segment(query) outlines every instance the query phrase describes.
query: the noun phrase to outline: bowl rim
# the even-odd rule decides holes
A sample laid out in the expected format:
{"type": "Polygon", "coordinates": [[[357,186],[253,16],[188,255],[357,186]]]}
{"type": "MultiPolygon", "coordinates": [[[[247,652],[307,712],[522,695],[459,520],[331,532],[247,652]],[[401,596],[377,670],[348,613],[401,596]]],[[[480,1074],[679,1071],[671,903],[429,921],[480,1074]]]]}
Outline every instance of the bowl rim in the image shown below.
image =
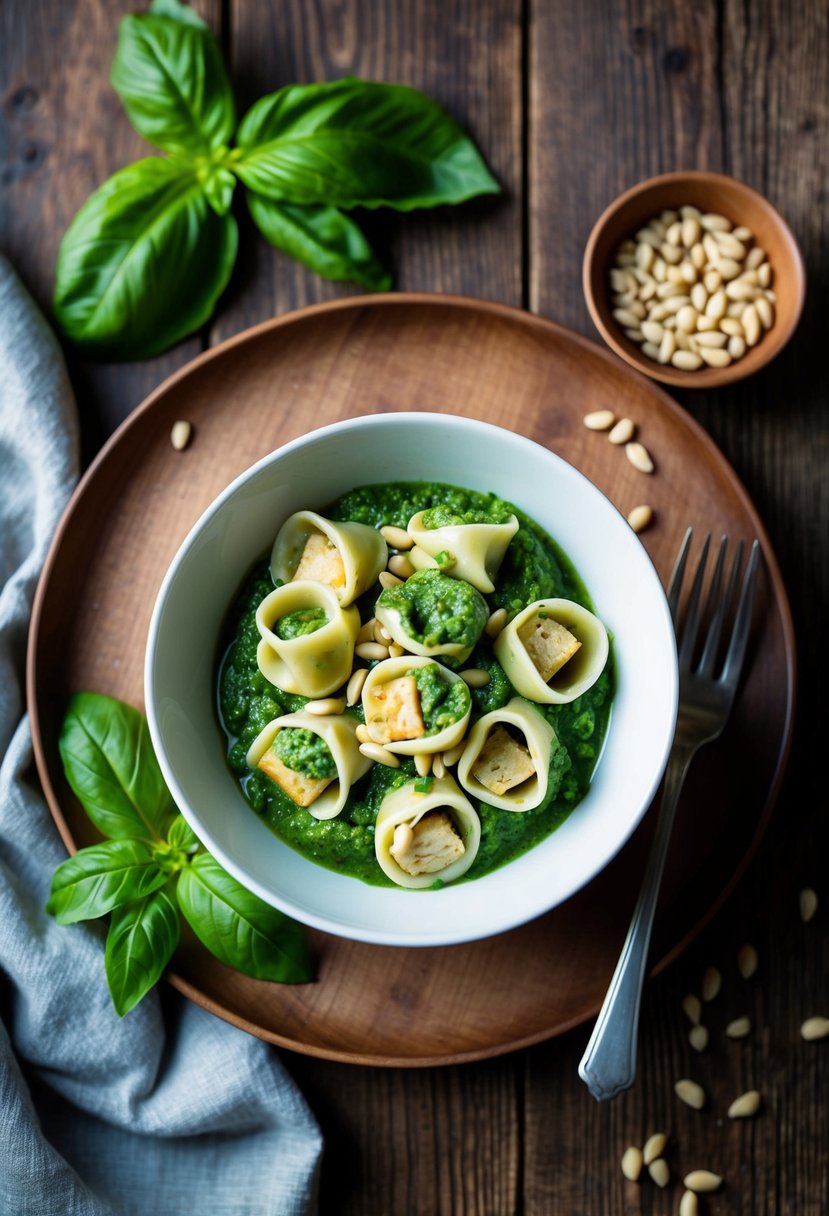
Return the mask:
{"type": "Polygon", "coordinates": [[[763,195],[742,180],[731,175],[707,170],[677,170],[649,177],[631,186],[616,197],[606,206],[592,226],[584,251],[582,263],[582,288],[590,316],[600,335],[610,348],[630,366],[652,379],[677,387],[706,389],[747,378],[769,364],[788,344],[801,318],[806,296],[806,274],[804,258],[792,230],[778,209],[763,195]],[[755,349],[760,357],[746,369],[744,357],[725,368],[706,368],[691,372],[660,364],[643,355],[637,355],[621,342],[613,327],[607,324],[597,303],[592,281],[596,248],[608,222],[630,203],[656,188],[684,182],[715,184],[720,183],[739,190],[768,215],[780,233],[788,249],[794,270],[795,302],[785,320],[777,319],[778,334],[776,346],[763,351],[762,344],[755,349]]]}
{"type": "MultiPolygon", "coordinates": [[[[505,932],[549,911],[590,883],[623,848],[649,809],[663,776],[673,740],[678,705],[679,681],[674,634],[667,597],[649,554],[642,546],[640,551],[658,594],[656,601],[674,651],[667,676],[666,700],[669,707],[658,748],[659,761],[654,767],[636,813],[631,815],[610,851],[590,860],[564,895],[547,904],[504,916],[496,928],[469,924],[461,931],[418,931],[402,939],[396,931],[338,922],[309,910],[263,886],[235,862],[194,811],[168,759],[163,733],[158,718],[155,673],[155,659],[166,600],[192,545],[231,498],[273,464],[310,443],[323,442],[335,433],[340,440],[346,430],[358,431],[381,426],[414,426],[439,424],[460,431],[480,431],[507,438],[517,446],[543,454],[543,458],[562,467],[567,476],[583,483],[603,504],[605,508],[624,522],[624,516],[598,487],[578,469],[541,443],[492,423],[460,415],[421,411],[401,411],[357,416],[319,427],[285,443],[239,474],[211,502],[187,534],[168,567],[158,591],[149,626],[144,665],[145,708],[151,737],[165,780],[178,807],[213,855],[239,882],[268,903],[313,928],[351,940],[396,947],[446,946],[473,941],[505,932]]],[[[310,865],[316,864],[299,854],[310,865]]]]}

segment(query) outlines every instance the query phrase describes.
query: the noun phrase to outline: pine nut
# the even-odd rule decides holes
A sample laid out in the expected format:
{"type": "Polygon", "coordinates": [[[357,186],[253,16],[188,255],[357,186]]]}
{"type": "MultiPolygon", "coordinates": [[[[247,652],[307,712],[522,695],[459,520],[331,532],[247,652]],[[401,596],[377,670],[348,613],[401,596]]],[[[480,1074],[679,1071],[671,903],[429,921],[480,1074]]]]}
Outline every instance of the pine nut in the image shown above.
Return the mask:
{"type": "Polygon", "coordinates": [[[708,1002],[714,1000],[721,990],[722,978],[721,972],[715,966],[708,966],[703,975],[701,988],[703,1001],[708,1002]]]}
{"type": "Polygon", "coordinates": [[[693,247],[699,242],[701,234],[701,228],[698,220],[693,217],[689,217],[682,222],[681,231],[681,236],[682,244],[687,248],[693,250],[693,247]]]}
{"type": "Polygon", "coordinates": [[[701,219],[701,213],[699,209],[692,205],[685,205],[680,207],[679,212],[680,217],[683,219],[693,218],[699,220],[701,219]]]}
{"type": "Polygon", "coordinates": [[[682,1009],[693,1025],[699,1024],[701,1015],[701,1003],[698,997],[694,993],[689,993],[682,999],[682,1009]]]}
{"type": "Polygon", "coordinates": [[[671,265],[675,265],[679,263],[682,257],[682,253],[678,246],[673,246],[666,241],[661,245],[660,250],[662,257],[667,264],[671,265]]]}
{"type": "Polygon", "coordinates": [[[702,215],[700,221],[702,228],[709,232],[730,232],[732,227],[731,222],[725,217],[716,213],[708,213],[702,215]]]}
{"type": "Polygon", "coordinates": [[[725,314],[727,306],[728,300],[727,296],[724,290],[717,290],[710,298],[705,310],[705,315],[718,321],[725,314]]]}
{"type": "Polygon", "coordinates": [[[670,1173],[668,1165],[664,1158],[658,1158],[648,1166],[648,1171],[651,1178],[660,1188],[664,1188],[668,1183],[670,1179],[670,1173]]]}
{"type": "Polygon", "coordinates": [[[641,1174],[643,1162],[643,1155],[641,1150],[637,1147],[633,1146],[629,1146],[623,1155],[621,1162],[621,1167],[623,1174],[629,1181],[636,1182],[641,1174]]]}
{"type": "Polygon", "coordinates": [[[380,528],[380,533],[386,541],[389,546],[402,551],[411,549],[414,543],[414,541],[405,529],[390,525],[387,525],[380,528]]]}
{"type": "Polygon", "coordinates": [[[481,688],[485,687],[490,683],[491,679],[490,673],[482,669],[470,668],[458,673],[460,676],[470,688],[481,688]]]}
{"type": "Polygon", "coordinates": [[[758,1111],[760,1106],[761,1098],[758,1091],[752,1090],[741,1095],[732,1102],[728,1109],[728,1117],[732,1119],[753,1117],[758,1111]]]}
{"type": "Polygon", "coordinates": [[[728,352],[733,359],[740,359],[745,353],[747,348],[745,340],[742,336],[734,336],[729,339],[727,347],[728,352]]]}
{"type": "Polygon", "coordinates": [[[490,616],[486,624],[485,629],[486,634],[491,638],[496,638],[506,624],[508,614],[506,608],[498,608],[490,616]]]}
{"type": "Polygon", "coordinates": [[[709,317],[703,314],[698,317],[697,328],[697,337],[700,333],[714,331],[719,327],[720,323],[717,319],[709,317]]]}
{"type": "Polygon", "coordinates": [[[657,257],[654,262],[651,271],[654,278],[658,283],[665,282],[667,271],[667,266],[665,262],[661,257],[657,257]]]}
{"type": "Polygon", "coordinates": [[[646,341],[641,344],[641,351],[648,357],[656,360],[658,355],[659,346],[652,342],[646,341]]]}
{"type": "Polygon", "coordinates": [[[769,288],[771,281],[771,267],[767,262],[763,262],[757,269],[758,284],[764,288],[769,288]]]}
{"type": "Polygon", "coordinates": [[[751,1023],[750,1018],[746,1016],[742,1016],[729,1022],[725,1029],[725,1033],[728,1038],[737,1039],[747,1037],[751,1031],[751,1023]]]}
{"type": "Polygon", "coordinates": [[[446,766],[441,754],[434,754],[432,762],[432,773],[437,780],[446,776],[446,766]]]}
{"type": "Polygon", "coordinates": [[[724,281],[729,281],[738,280],[743,266],[738,262],[730,258],[720,258],[716,264],[716,269],[724,281]]]}
{"type": "Polygon", "coordinates": [[[690,303],[679,310],[677,314],[677,327],[688,333],[693,333],[696,327],[698,316],[697,310],[690,303]]]}
{"type": "Polygon", "coordinates": [[[330,697],[323,699],[308,701],[304,707],[305,711],[316,716],[328,716],[342,714],[345,708],[346,703],[343,699],[330,697]]]}
{"type": "Polygon", "coordinates": [[[712,330],[707,332],[697,333],[695,336],[697,342],[700,347],[721,348],[725,346],[727,341],[727,337],[725,333],[712,330]]]}
{"type": "Polygon", "coordinates": [[[656,293],[658,299],[663,301],[671,298],[675,296],[684,294],[684,288],[678,284],[666,279],[666,281],[659,286],[656,293]]]}
{"type": "Polygon", "coordinates": [[[705,287],[709,294],[715,293],[722,285],[722,278],[717,270],[711,270],[706,272],[702,280],[705,287]]]}
{"type": "Polygon", "coordinates": [[[663,1133],[654,1133],[647,1140],[642,1151],[643,1161],[645,1165],[649,1165],[662,1156],[667,1144],[667,1135],[663,1133]]]}
{"type": "Polygon", "coordinates": [[[729,336],[738,336],[742,337],[744,333],[742,324],[740,320],[726,316],[721,319],[719,323],[719,329],[725,334],[729,336]]]}
{"type": "Polygon", "coordinates": [[[416,753],[414,757],[415,768],[417,773],[420,777],[425,777],[430,773],[432,765],[432,754],[428,753],[416,753]]]}
{"type": "Polygon", "coordinates": [[[643,241],[638,244],[635,255],[637,264],[642,270],[646,271],[650,270],[654,260],[655,252],[653,245],[648,242],[643,241]]]}
{"type": "Polygon", "coordinates": [[[634,532],[639,533],[645,530],[651,524],[653,517],[653,512],[651,507],[645,504],[642,504],[632,509],[628,515],[627,520],[634,532]]]}
{"type": "Polygon", "coordinates": [[[403,554],[399,554],[390,558],[388,563],[388,567],[389,572],[400,578],[405,580],[415,573],[415,568],[409,558],[403,554]]]}
{"type": "Polygon", "coordinates": [[[757,245],[748,252],[746,259],[746,270],[756,270],[766,261],[766,255],[764,250],[757,245]]]}
{"type": "Polygon", "coordinates": [[[658,345],[661,341],[664,333],[663,327],[657,322],[647,320],[642,322],[641,328],[644,336],[648,341],[658,345]]]}
{"type": "Polygon", "coordinates": [[[800,916],[803,923],[809,923],[813,918],[816,913],[818,906],[818,898],[816,892],[811,888],[805,888],[800,892],[799,901],[800,916]]]}
{"type": "Polygon", "coordinates": [[[679,1216],[699,1216],[699,1204],[697,1196],[693,1191],[685,1190],[681,1198],[679,1208],[679,1216]]]}
{"type": "Polygon", "coordinates": [[[170,440],[173,448],[177,451],[181,451],[186,448],[190,440],[192,432],[192,424],[186,420],[179,420],[174,423],[171,431],[170,440]]]}
{"type": "Polygon", "coordinates": [[[642,286],[639,295],[640,300],[647,302],[655,296],[657,285],[656,281],[652,278],[648,278],[646,282],[642,286]]]}
{"type": "Polygon", "coordinates": [[[686,332],[675,327],[675,337],[677,348],[681,351],[689,352],[693,349],[690,337],[686,332]]]}
{"type": "Polygon", "coordinates": [[[379,620],[375,619],[374,630],[373,629],[374,640],[382,645],[388,646],[392,640],[391,636],[379,620]]]}
{"type": "Polygon", "coordinates": [[[699,282],[694,284],[690,292],[691,303],[698,313],[704,312],[708,299],[708,293],[703,283],[699,282]]]}
{"type": "Polygon", "coordinates": [[[583,421],[584,426],[591,430],[602,431],[609,429],[615,423],[615,415],[611,410],[606,409],[591,412],[584,416],[583,421]]]}
{"type": "Polygon", "coordinates": [[[376,622],[376,618],[371,618],[361,626],[356,638],[356,643],[360,644],[374,641],[374,630],[376,622]]]}
{"type": "Polygon", "coordinates": [[[741,261],[746,258],[747,251],[745,245],[733,235],[733,233],[722,232],[716,235],[717,242],[722,253],[728,258],[737,261],[741,261]]]}
{"type": "Polygon", "coordinates": [[[666,229],[680,218],[680,214],[676,210],[666,209],[660,215],[659,219],[666,229]]]}
{"type": "Polygon", "coordinates": [[[608,439],[612,444],[617,445],[627,443],[633,436],[635,429],[635,425],[631,419],[626,417],[619,420],[608,434],[608,439]]]}
{"type": "Polygon", "coordinates": [[[397,643],[391,643],[388,648],[389,652],[389,657],[402,657],[406,652],[404,647],[397,643]]]}
{"type": "Polygon", "coordinates": [[[614,267],[610,272],[610,279],[612,288],[614,292],[622,292],[626,290],[624,274],[623,270],[614,267]]]}
{"type": "Polygon", "coordinates": [[[710,1170],[699,1169],[690,1172],[683,1178],[683,1184],[687,1189],[697,1193],[710,1193],[716,1191],[722,1184],[723,1178],[710,1170]]]}
{"type": "Polygon", "coordinates": [[[679,269],[682,280],[689,285],[695,285],[698,279],[698,274],[696,269],[690,260],[686,259],[680,265],[679,269]]]}
{"type": "Polygon", "coordinates": [[[681,370],[690,371],[696,370],[703,365],[701,356],[696,353],[689,350],[679,350],[674,353],[671,359],[672,364],[681,370]]]}
{"type": "Polygon", "coordinates": [[[661,365],[669,362],[676,349],[676,340],[673,334],[670,330],[665,330],[657,358],[661,365]]]}
{"type": "Polygon", "coordinates": [[[681,265],[668,265],[666,277],[667,281],[684,288],[685,284],[685,280],[682,272],[681,265]]]}
{"type": "Polygon", "coordinates": [[[739,240],[745,242],[753,239],[753,234],[751,230],[744,226],[734,227],[732,235],[739,240]]]}
{"type": "Polygon", "coordinates": [[[729,366],[732,361],[732,357],[727,350],[706,347],[702,347],[700,353],[705,363],[709,366],[716,368],[723,368],[729,366]]]}
{"type": "Polygon", "coordinates": [[[682,1079],[674,1085],[674,1090],[678,1098],[687,1105],[695,1109],[702,1109],[706,1102],[706,1096],[704,1091],[700,1085],[689,1079],[682,1079]]]}
{"type": "Polygon", "coordinates": [[[357,725],[355,733],[358,743],[365,743],[367,744],[373,742],[368,727],[364,724],[361,723],[357,725]]]}
{"type": "Polygon", "coordinates": [[[829,1035],[829,1018],[818,1016],[808,1018],[801,1026],[800,1032],[803,1039],[809,1041],[814,1041],[822,1039],[829,1035]]]}
{"type": "Polygon", "coordinates": [[[668,244],[672,246],[679,246],[682,238],[682,226],[680,222],[676,221],[668,228],[665,235],[665,239],[668,244]]]}
{"type": "Polygon", "coordinates": [[[770,329],[773,323],[774,314],[772,306],[765,297],[761,296],[754,301],[754,307],[762,325],[766,329],[770,329]]]}
{"type": "Polygon", "coordinates": [[[638,230],[636,234],[636,242],[649,244],[655,248],[659,248],[662,239],[661,234],[657,233],[649,227],[638,230]]]}
{"type": "Polygon", "coordinates": [[[405,852],[411,845],[414,839],[414,833],[412,827],[407,823],[400,823],[395,828],[393,836],[393,843],[389,850],[392,855],[405,852]]]}
{"type": "Polygon", "coordinates": [[[400,760],[395,754],[375,742],[366,742],[360,744],[359,749],[360,753],[373,761],[391,768],[398,768],[400,765],[400,760]]]}
{"type": "Polygon", "coordinates": [[[381,661],[389,657],[388,647],[375,642],[366,642],[355,645],[355,654],[359,657],[369,661],[381,661]]]}
{"type": "Polygon", "coordinates": [[[443,763],[447,768],[455,766],[458,762],[466,747],[466,740],[464,739],[453,747],[442,754],[442,759],[443,763]]]}
{"type": "Polygon", "coordinates": [[[689,1042],[692,1048],[699,1052],[703,1052],[707,1047],[709,1040],[709,1032],[707,1028],[700,1024],[692,1027],[689,1033],[689,1042]]]}
{"type": "Polygon", "coordinates": [[[637,327],[638,328],[627,328],[623,331],[626,337],[635,343],[640,344],[643,342],[643,335],[641,329],[637,327]]]}
{"type": "MultiPolygon", "coordinates": [[[[625,452],[631,464],[639,471],[646,474],[651,474],[654,470],[654,464],[647,450],[641,443],[635,442],[629,442],[625,444],[625,452]]],[[[675,362],[677,356],[675,355],[672,360],[675,362]]]]}
{"type": "Polygon", "coordinates": [[[674,296],[663,302],[669,315],[675,315],[684,307],[690,303],[690,297],[687,295],[682,295],[678,296],[674,296]]]}
{"type": "Polygon", "coordinates": [[[758,955],[754,946],[749,943],[745,943],[739,949],[737,955],[737,965],[741,976],[745,979],[749,979],[756,973],[758,966],[758,955]]]}
{"type": "Polygon", "coordinates": [[[755,288],[746,283],[736,280],[726,284],[723,290],[727,298],[731,301],[749,301],[754,299],[757,293],[755,288]]]}
{"type": "Polygon", "coordinates": [[[720,254],[719,246],[711,233],[706,232],[701,238],[704,251],[709,263],[714,264],[719,260],[720,254]]]}
{"type": "Polygon", "coordinates": [[[378,581],[383,589],[388,589],[392,587],[401,585],[405,581],[386,570],[379,573],[378,581]]]}
{"type": "Polygon", "coordinates": [[[612,314],[615,320],[621,325],[630,328],[637,328],[639,319],[630,309],[618,308],[613,310],[612,314]]]}
{"type": "Polygon", "coordinates": [[[351,706],[356,705],[360,699],[362,689],[368,674],[368,668],[358,668],[352,674],[348,682],[346,690],[346,705],[351,706]]]}
{"type": "Polygon", "coordinates": [[[701,271],[704,267],[707,259],[704,248],[700,242],[696,242],[692,247],[690,251],[690,258],[697,271],[701,271]]]}

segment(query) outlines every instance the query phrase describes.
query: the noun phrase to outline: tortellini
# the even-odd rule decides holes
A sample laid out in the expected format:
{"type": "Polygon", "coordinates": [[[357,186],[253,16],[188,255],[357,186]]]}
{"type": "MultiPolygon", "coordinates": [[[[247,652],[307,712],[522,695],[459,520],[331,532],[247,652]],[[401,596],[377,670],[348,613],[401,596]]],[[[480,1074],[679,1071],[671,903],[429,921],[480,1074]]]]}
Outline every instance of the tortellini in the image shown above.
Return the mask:
{"type": "Polygon", "coordinates": [[[315,580],[331,587],[343,607],[348,606],[375,583],[380,572],[387,566],[388,549],[385,541],[377,529],[355,522],[333,522],[312,511],[304,510],[291,515],[281,527],[274,543],[271,558],[271,571],[275,581],[315,580]]]}
{"type": "Polygon", "coordinates": [[[448,560],[444,570],[449,576],[465,580],[481,592],[490,593],[495,589],[493,580],[499,569],[509,544],[519,527],[519,520],[513,514],[505,523],[453,523],[430,529],[423,525],[424,511],[419,511],[409,521],[407,531],[414,541],[414,547],[408,555],[415,567],[420,569],[439,566],[436,557],[446,553],[448,560]]]}
{"type": "Polygon", "coordinates": [[[262,730],[248,749],[246,760],[249,767],[263,770],[299,805],[303,806],[318,820],[334,819],[344,809],[350,788],[371,766],[372,761],[361,754],[356,736],[356,722],[347,715],[318,716],[302,710],[273,720],[262,730]],[[335,776],[325,779],[310,777],[298,770],[289,768],[273,750],[278,733],[286,728],[301,729],[321,738],[328,748],[336,770],[335,776]]]}
{"type": "Polygon", "coordinates": [[[498,809],[523,813],[540,805],[547,792],[551,754],[558,744],[554,730],[538,710],[520,698],[514,697],[504,707],[484,715],[473,725],[458,765],[458,779],[467,793],[498,809]]]}
{"type": "Polygon", "coordinates": [[[460,666],[471,654],[485,626],[489,613],[487,603],[476,589],[464,580],[450,578],[437,570],[423,570],[411,575],[403,584],[384,589],[378,599],[375,608],[376,617],[396,642],[415,655],[441,657],[454,666],[460,666]]]}
{"type": "Polygon", "coordinates": [[[375,849],[377,860],[384,873],[399,886],[414,889],[430,887],[438,880],[447,884],[465,873],[474,862],[480,843],[480,822],[477,814],[452,777],[433,778],[426,792],[418,792],[414,779],[386,794],[378,812],[375,830],[375,849]]]}
{"type": "Polygon", "coordinates": [[[428,658],[401,656],[380,661],[370,672],[363,685],[362,700],[366,727],[372,740],[393,753],[409,755],[439,752],[453,747],[463,738],[471,712],[471,697],[468,686],[458,675],[428,658]]]}
{"type": "Polygon", "coordinates": [[[355,641],[360,628],[359,610],[354,606],[342,607],[335,592],[323,583],[314,581],[296,581],[277,588],[263,599],[256,612],[256,624],[261,638],[257,651],[257,663],[262,674],[273,684],[284,691],[312,698],[325,697],[339,688],[348,680],[352,670],[355,641]],[[275,631],[279,621],[294,613],[323,610],[327,622],[312,632],[283,639],[275,631]]]}
{"type": "Polygon", "coordinates": [[[573,701],[593,685],[603,670],[608,656],[609,647],[607,631],[601,621],[584,607],[567,599],[546,599],[533,602],[504,627],[494,643],[495,654],[515,690],[528,699],[540,703],[561,704],[573,701]]]}

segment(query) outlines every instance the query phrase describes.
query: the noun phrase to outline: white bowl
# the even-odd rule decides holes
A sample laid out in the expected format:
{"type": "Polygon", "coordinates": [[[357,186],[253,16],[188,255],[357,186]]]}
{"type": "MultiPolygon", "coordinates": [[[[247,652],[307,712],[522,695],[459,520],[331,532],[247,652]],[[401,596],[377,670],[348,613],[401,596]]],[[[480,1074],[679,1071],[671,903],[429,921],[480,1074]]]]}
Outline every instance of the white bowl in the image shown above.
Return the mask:
{"type": "Polygon", "coordinates": [[[622,515],[586,477],[538,444],[494,426],[466,418],[426,413],[398,413],[358,418],[321,428],[276,450],[234,481],[211,505],[188,535],[165,576],[151,620],[145,667],[146,708],[154,747],[174,800],[204,845],[230,873],[264,900],[306,924],[351,939],[396,946],[435,946],[474,940],[508,930],[555,907],[592,879],[624,845],[650,804],[662,774],[674,732],[678,687],[674,634],[665,595],[649,557],[622,515]],[[269,548],[283,519],[301,508],[319,509],[353,486],[396,480],[440,481],[498,494],[523,509],[563,547],[586,585],[598,614],[612,633],[617,685],[606,742],[588,793],[559,829],[524,855],[484,877],[433,892],[374,887],[312,863],[278,839],[246,802],[228,766],[216,717],[215,664],[224,617],[250,567],[269,548]]]}

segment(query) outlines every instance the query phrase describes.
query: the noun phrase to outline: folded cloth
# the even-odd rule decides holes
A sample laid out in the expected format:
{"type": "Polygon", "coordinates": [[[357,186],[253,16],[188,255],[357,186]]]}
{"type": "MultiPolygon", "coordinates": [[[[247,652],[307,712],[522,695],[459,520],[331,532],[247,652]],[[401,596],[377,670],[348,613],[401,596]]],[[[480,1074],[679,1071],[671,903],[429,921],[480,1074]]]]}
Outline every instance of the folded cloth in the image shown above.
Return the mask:
{"type": "Polygon", "coordinates": [[[31,745],[23,698],[24,649],[34,585],[50,539],[77,475],[77,419],[71,390],[57,341],[6,261],[0,257],[0,757],[0,1037],[0,1213],[14,1216],[176,1216],[190,1212],[222,1216],[296,1216],[314,1211],[321,1138],[313,1117],[270,1046],[218,1020],[168,988],[152,992],[122,1020],[114,1013],[104,977],[102,925],[94,922],[60,928],[44,911],[53,870],[67,856],[32,773],[31,745]]]}

